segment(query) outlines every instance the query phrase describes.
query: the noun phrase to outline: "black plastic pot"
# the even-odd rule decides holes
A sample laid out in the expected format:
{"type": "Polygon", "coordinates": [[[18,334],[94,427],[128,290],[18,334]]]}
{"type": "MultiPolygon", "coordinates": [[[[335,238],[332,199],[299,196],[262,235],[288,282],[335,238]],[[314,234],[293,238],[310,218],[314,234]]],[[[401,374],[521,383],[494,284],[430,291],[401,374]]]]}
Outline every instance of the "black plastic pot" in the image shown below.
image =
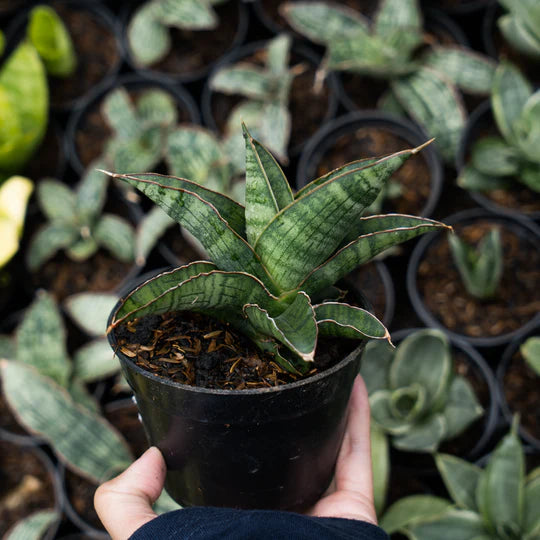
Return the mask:
{"type": "MultiPolygon", "coordinates": [[[[381,111],[371,110],[365,110],[352,113],[339,117],[322,127],[310,140],[301,154],[297,170],[297,184],[298,190],[317,177],[317,167],[326,151],[330,149],[336,140],[344,134],[353,133],[358,129],[367,127],[382,129],[403,139],[413,146],[419,146],[428,139],[420,127],[408,120],[381,111]]],[[[433,145],[429,145],[422,153],[430,172],[430,194],[419,215],[427,217],[433,213],[441,193],[443,181],[443,169],[441,160],[433,145]]],[[[358,156],[359,159],[369,156],[358,156]]]]}
{"type": "Polygon", "coordinates": [[[196,104],[188,92],[178,84],[173,85],[165,81],[136,74],[122,76],[111,82],[105,87],[99,88],[86,98],[83,104],[71,114],[68,121],[65,140],[66,153],[70,163],[76,172],[80,175],[84,173],[85,168],[78,155],[76,144],[76,134],[86,114],[102,100],[106,94],[118,87],[123,86],[128,89],[140,89],[156,87],[169,92],[175,99],[179,107],[185,109],[189,116],[191,123],[200,124],[200,115],[196,104]]]}
{"type": "MultiPolygon", "coordinates": [[[[512,418],[516,411],[512,411],[505,395],[504,384],[505,377],[511,366],[512,360],[514,355],[526,339],[532,336],[536,336],[540,335],[540,323],[536,327],[517,337],[506,347],[496,371],[497,383],[499,398],[501,409],[507,424],[507,430],[512,423],[512,418]]],[[[540,440],[534,436],[525,428],[520,423],[519,430],[520,437],[534,448],[538,453],[540,450],[540,440]]],[[[538,379],[540,382],[540,375],[538,379]]]]}
{"type": "MultiPolygon", "coordinates": [[[[76,10],[80,10],[87,11],[114,36],[117,54],[117,60],[109,68],[107,72],[101,80],[85,93],[71,100],[61,103],[52,103],[51,108],[56,111],[61,112],[68,112],[78,108],[85,100],[87,95],[108,84],[116,77],[120,69],[122,62],[122,51],[121,42],[119,38],[120,33],[118,20],[111,12],[108,8],[99,2],[90,2],[86,0],[48,0],[42,3],[53,4],[57,2],[65,5],[76,10]]],[[[18,43],[25,37],[30,7],[20,13],[13,21],[6,32],[6,39],[9,51],[13,50],[18,43]]],[[[80,76],[77,73],[72,76],[80,76]]]]}
{"type": "MultiPolygon", "coordinates": [[[[463,455],[458,456],[468,461],[473,461],[485,453],[494,438],[499,422],[498,396],[496,384],[492,371],[482,356],[468,343],[446,332],[451,348],[456,352],[461,353],[473,369],[474,373],[485,382],[489,397],[485,407],[484,415],[467,429],[474,432],[474,439],[463,455]]],[[[397,450],[392,448],[391,464],[398,469],[422,476],[433,476],[438,474],[432,455],[397,450]]],[[[403,329],[392,334],[392,340],[396,345],[411,334],[421,329],[403,329]]]]}
{"type": "MultiPolygon", "coordinates": [[[[353,382],[358,372],[362,344],[333,367],[307,379],[273,388],[238,390],[215,390],[188,386],[157,377],[134,364],[128,357],[117,351],[125,378],[133,389],[150,444],[158,446],[164,455],[168,470],[165,486],[169,494],[182,506],[196,505],[299,510],[308,508],[323,494],[330,482],[345,428],[346,410],[353,382]]],[[[109,338],[112,348],[117,350],[115,336],[111,331],[109,338]]]]}
{"type": "Polygon", "coordinates": [[[449,14],[456,15],[456,16],[469,15],[480,12],[490,6],[495,0],[471,0],[462,4],[460,3],[453,5],[449,2],[442,2],[435,0],[423,0],[423,4],[429,7],[434,5],[439,9],[449,14]]]}
{"type": "MultiPolygon", "coordinates": [[[[212,102],[216,92],[210,88],[210,82],[215,74],[220,70],[242,60],[243,59],[252,55],[257,51],[264,48],[268,43],[267,41],[257,41],[243,46],[236,49],[219,61],[212,70],[204,86],[201,101],[201,110],[203,118],[203,123],[215,132],[219,134],[219,129],[212,111],[212,102]]],[[[329,92],[328,102],[325,114],[322,120],[323,124],[334,117],[338,108],[338,103],[336,78],[333,74],[329,74],[325,80],[325,84],[328,88],[329,92]]],[[[312,50],[304,45],[293,42],[291,49],[292,53],[299,56],[303,61],[307,61],[312,67],[317,67],[320,62],[320,57],[312,50]]],[[[301,152],[308,140],[293,145],[289,144],[289,153],[290,157],[295,157],[301,152]]]]}
{"type": "MultiPolygon", "coordinates": [[[[472,145],[480,136],[485,135],[485,130],[491,126],[496,126],[493,115],[490,101],[486,100],[475,109],[469,118],[460,141],[456,156],[456,168],[459,174],[463,170],[467,163],[472,145]]],[[[535,220],[540,220],[540,210],[533,211],[525,213],[517,209],[502,206],[498,204],[481,192],[467,190],[468,195],[479,205],[492,212],[503,214],[519,219],[525,216],[535,220]]],[[[531,191],[534,200],[538,195],[531,191]]],[[[516,184],[518,188],[522,184],[516,184]]],[[[524,185],[522,189],[527,189],[524,185]]]]}
{"type": "MultiPolygon", "coordinates": [[[[417,276],[418,268],[428,247],[440,237],[438,233],[431,233],[422,237],[415,247],[411,255],[407,271],[407,292],[416,313],[427,327],[434,327],[444,330],[451,338],[460,339],[476,347],[493,347],[507,344],[514,338],[534,327],[540,319],[540,313],[517,330],[496,336],[486,337],[473,337],[451,331],[443,325],[427,307],[417,287],[417,276]]],[[[533,249],[540,250],[540,228],[530,221],[524,218],[520,220],[499,214],[494,214],[482,209],[473,209],[459,212],[442,220],[445,224],[452,225],[474,222],[483,219],[499,223],[519,236],[528,240],[534,247],[533,249]]]]}
{"type": "MultiPolygon", "coordinates": [[[[120,17],[122,23],[121,40],[124,58],[133,70],[144,75],[169,83],[189,83],[201,80],[205,77],[217,62],[219,62],[221,57],[201,68],[197,70],[189,72],[178,72],[174,73],[161,71],[155,68],[139,66],[133,58],[130,52],[127,35],[127,28],[135,8],[144,2],[125,2],[120,17]]],[[[238,23],[234,39],[230,46],[221,52],[225,54],[233,50],[243,43],[246,37],[249,26],[249,13],[244,1],[236,1],[238,12],[238,23]]]]}

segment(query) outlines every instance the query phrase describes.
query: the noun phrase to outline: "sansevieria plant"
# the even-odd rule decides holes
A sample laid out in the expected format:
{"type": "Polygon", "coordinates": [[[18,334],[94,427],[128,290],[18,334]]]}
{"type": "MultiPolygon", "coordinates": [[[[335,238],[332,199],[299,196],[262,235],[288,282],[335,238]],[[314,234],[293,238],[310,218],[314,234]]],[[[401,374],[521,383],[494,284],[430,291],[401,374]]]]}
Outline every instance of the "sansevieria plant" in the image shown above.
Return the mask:
{"type": "Polygon", "coordinates": [[[195,262],[153,277],[134,289],[121,302],[113,314],[109,331],[122,324],[145,315],[181,311],[199,312],[226,321],[252,339],[260,349],[270,352],[283,368],[295,373],[307,373],[314,359],[318,335],[358,339],[389,339],[389,333],[382,323],[366,310],[337,300],[342,296],[334,284],[356,267],[393,245],[446,225],[429,219],[397,214],[362,217],[363,210],[371,204],[392,173],[409,157],[421,150],[424,146],[383,157],[352,162],[315,180],[294,195],[278,164],[265,147],[251,137],[244,126],[246,149],[246,193],[244,206],[223,195],[186,179],[154,174],[110,174],[131,184],[147,195],[200,241],[212,261],[195,262]]]}

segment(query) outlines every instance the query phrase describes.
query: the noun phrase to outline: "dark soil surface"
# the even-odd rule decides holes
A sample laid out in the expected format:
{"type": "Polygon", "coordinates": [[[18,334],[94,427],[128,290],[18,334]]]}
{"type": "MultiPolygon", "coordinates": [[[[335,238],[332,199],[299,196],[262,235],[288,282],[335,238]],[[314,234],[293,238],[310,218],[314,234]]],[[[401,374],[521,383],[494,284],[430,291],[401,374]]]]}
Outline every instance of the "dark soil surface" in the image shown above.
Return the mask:
{"type": "Polygon", "coordinates": [[[170,52],[160,61],[150,66],[153,70],[167,73],[173,76],[181,73],[185,74],[194,73],[209,66],[231,48],[234,42],[238,27],[239,19],[237,2],[229,0],[221,5],[214,6],[219,20],[218,26],[213,30],[196,31],[182,30],[175,28],[169,28],[172,43],[170,52]]]}
{"type": "MultiPolygon", "coordinates": [[[[448,242],[445,235],[429,246],[419,266],[417,278],[417,285],[421,296],[427,307],[443,325],[453,331],[472,337],[493,337],[517,330],[537,314],[540,309],[540,253],[537,247],[530,241],[507,228],[500,227],[503,246],[504,267],[501,282],[495,297],[490,300],[480,301],[467,293],[452,259],[448,242]]],[[[458,225],[454,227],[455,232],[468,243],[476,245],[490,229],[500,224],[486,220],[482,220],[472,225],[458,225]]]]}
{"type": "MultiPolygon", "coordinates": [[[[75,133],[75,150],[84,168],[95,159],[102,155],[107,142],[113,134],[101,111],[104,95],[103,98],[94,103],[88,111],[83,115],[75,133]]],[[[191,122],[191,120],[189,112],[182,102],[176,101],[178,118],[178,123],[191,122]]],[[[134,103],[137,103],[138,98],[148,89],[165,89],[156,84],[156,86],[149,86],[135,90],[128,87],[127,91],[134,103]]]]}
{"type": "Polygon", "coordinates": [[[83,9],[70,7],[61,2],[54,2],[53,6],[66,25],[73,41],[77,57],[77,68],[75,73],[67,78],[49,77],[50,97],[52,105],[65,105],[88,92],[91,88],[103,80],[112,71],[119,61],[120,57],[115,36],[101,20],[92,13],[83,9]]]}
{"type": "Polygon", "coordinates": [[[94,508],[93,502],[94,494],[98,486],[66,469],[65,472],[65,485],[67,497],[74,510],[83,521],[97,529],[104,529],[100,521],[94,508]]]}
{"type": "Polygon", "coordinates": [[[50,177],[57,178],[60,166],[64,159],[64,152],[62,144],[63,143],[59,129],[55,124],[49,122],[44,138],[37,150],[30,160],[25,169],[24,175],[35,181],[41,178],[50,177]]]}
{"type": "MultiPolygon", "coordinates": [[[[290,67],[299,66],[300,73],[293,79],[289,95],[289,109],[291,116],[291,133],[289,148],[294,149],[305,143],[323,124],[328,112],[330,91],[328,87],[324,82],[320,91],[314,88],[317,66],[311,63],[300,55],[293,51],[291,55],[290,67]]],[[[227,120],[234,107],[245,99],[240,96],[230,96],[213,91],[211,98],[211,107],[213,116],[220,133],[225,134],[227,120]]],[[[260,50],[251,56],[241,59],[242,62],[263,66],[265,61],[266,51],[260,50]]]]}
{"type": "Polygon", "coordinates": [[[53,508],[55,496],[52,480],[44,464],[30,448],[26,448],[0,440],[0,537],[4,534],[11,526],[21,519],[36,511],[53,508]]]}
{"type": "MultiPolygon", "coordinates": [[[[115,330],[120,351],[144,369],[156,375],[189,385],[199,387],[241,390],[245,389],[271,387],[293,382],[299,378],[285,371],[273,361],[272,356],[262,352],[248,339],[228,325],[202,315],[188,312],[177,312],[158,316],[146,316],[121,326],[115,330]]],[[[313,368],[307,376],[327,368],[341,360],[351,349],[351,342],[343,340],[330,346],[323,339],[319,339],[318,351],[313,368]]]]}
{"type": "Polygon", "coordinates": [[[387,301],[385,287],[374,262],[362,265],[346,277],[353,280],[362,293],[373,307],[373,312],[377,318],[382,321],[384,316],[387,301]]]}
{"type": "MultiPolygon", "coordinates": [[[[353,133],[345,134],[339,137],[320,159],[316,172],[319,177],[348,162],[369,157],[382,156],[410,148],[411,144],[389,131],[381,128],[368,127],[358,129],[353,133]]],[[[419,215],[426,203],[430,192],[430,180],[429,167],[421,153],[413,156],[402,165],[399,170],[394,173],[392,180],[399,183],[403,189],[400,197],[393,199],[386,199],[383,205],[382,213],[391,212],[419,215]]]]}
{"type": "Polygon", "coordinates": [[[540,382],[540,378],[526,363],[518,350],[513,356],[504,377],[503,382],[504,391],[506,400],[512,413],[519,413],[521,426],[532,436],[540,441],[540,404],[538,391],[540,382]]]}

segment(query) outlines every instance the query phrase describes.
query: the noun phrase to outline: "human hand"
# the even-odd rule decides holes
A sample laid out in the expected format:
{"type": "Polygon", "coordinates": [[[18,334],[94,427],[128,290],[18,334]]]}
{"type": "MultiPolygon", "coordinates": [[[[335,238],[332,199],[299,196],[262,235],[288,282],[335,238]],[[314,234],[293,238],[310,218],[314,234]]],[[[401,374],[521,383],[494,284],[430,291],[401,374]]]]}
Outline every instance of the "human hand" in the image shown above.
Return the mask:
{"type": "Polygon", "coordinates": [[[329,489],[326,493],[307,513],[314,516],[325,517],[334,517],[367,521],[377,525],[377,520],[374,506],[370,435],[370,411],[367,391],[361,376],[356,376],[349,405],[347,424],[345,435],[336,465],[335,476],[329,489]]]}

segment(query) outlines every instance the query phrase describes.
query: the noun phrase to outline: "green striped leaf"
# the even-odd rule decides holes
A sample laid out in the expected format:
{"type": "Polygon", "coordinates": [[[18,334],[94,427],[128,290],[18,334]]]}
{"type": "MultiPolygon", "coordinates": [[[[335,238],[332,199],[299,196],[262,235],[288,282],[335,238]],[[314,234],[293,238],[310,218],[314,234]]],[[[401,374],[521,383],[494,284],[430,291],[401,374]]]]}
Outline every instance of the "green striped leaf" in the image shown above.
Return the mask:
{"type": "Polygon", "coordinates": [[[361,362],[360,373],[366,385],[367,390],[370,395],[376,391],[388,388],[388,373],[394,354],[394,350],[389,343],[381,341],[370,341],[365,346],[361,362]]]}
{"type": "Polygon", "coordinates": [[[33,369],[18,362],[1,361],[0,368],[5,396],[10,406],[15,412],[18,419],[27,429],[47,439],[61,460],[65,462],[69,468],[74,470],[92,482],[99,483],[118,473],[131,463],[132,457],[126,443],[120,435],[100,416],[75,404],[67,392],[50,379],[39,374],[33,369]]]}
{"type": "Polygon", "coordinates": [[[412,524],[426,520],[442,514],[451,508],[452,503],[444,499],[429,495],[412,495],[399,500],[395,503],[386,511],[379,524],[388,534],[392,534],[402,530],[406,527],[412,524]]]}
{"type": "Polygon", "coordinates": [[[171,26],[186,30],[208,30],[216,28],[219,22],[217,17],[209,2],[205,0],[158,0],[157,5],[157,16],[164,25],[171,26]]]}
{"type": "Polygon", "coordinates": [[[436,146],[446,162],[453,162],[460,138],[465,125],[466,117],[462,100],[455,88],[448,80],[437,72],[427,67],[423,67],[410,76],[393,80],[391,84],[392,91],[411,117],[425,129],[429,136],[434,137],[436,146]]]}
{"type": "Polygon", "coordinates": [[[119,138],[111,139],[107,142],[104,155],[107,162],[110,162],[117,173],[129,173],[135,171],[146,171],[151,170],[160,162],[166,143],[165,136],[161,128],[157,127],[148,130],[142,134],[140,138],[130,139],[125,139],[119,138]]]}
{"type": "Polygon", "coordinates": [[[484,175],[491,176],[508,176],[518,173],[520,157],[517,149],[509,145],[500,137],[491,136],[480,139],[472,147],[471,164],[475,169],[484,175]]]}
{"type": "Polygon", "coordinates": [[[246,207],[245,211],[247,239],[251,245],[255,244],[263,230],[276,214],[294,200],[290,186],[280,166],[264,146],[250,136],[244,124],[243,129],[246,147],[246,207]]]}
{"type": "Polygon", "coordinates": [[[85,383],[91,383],[102,380],[114,375],[120,371],[120,365],[118,359],[114,355],[108,342],[106,339],[96,339],[86,344],[77,350],[73,358],[74,366],[73,372],[75,377],[79,380],[85,383]]]}
{"type": "Polygon", "coordinates": [[[50,75],[58,77],[68,77],[74,74],[77,66],[77,58],[71,37],[61,18],[57,14],[50,6],[40,5],[35,7],[30,11],[27,32],[28,37],[30,41],[35,47],[44,63],[46,70],[50,75]]]}
{"type": "Polygon", "coordinates": [[[95,241],[101,246],[107,249],[114,257],[123,262],[129,263],[134,260],[135,233],[133,228],[128,221],[118,216],[111,214],[103,214],[101,218],[96,225],[93,234],[95,241]]]}
{"type": "Polygon", "coordinates": [[[257,131],[257,136],[277,157],[282,164],[288,164],[287,148],[289,143],[291,128],[291,116],[287,106],[288,96],[288,88],[287,86],[286,99],[282,101],[274,101],[264,104],[260,114],[260,120],[257,131]]]}
{"type": "Polygon", "coordinates": [[[537,33],[534,32],[534,28],[529,26],[517,17],[510,14],[500,17],[497,21],[497,25],[504,38],[512,47],[526,55],[535,58],[540,58],[540,31],[537,33]]]}
{"type": "Polygon", "coordinates": [[[276,317],[271,317],[266,309],[252,303],[244,305],[243,310],[251,325],[265,336],[271,336],[283,344],[303,360],[307,362],[312,362],[314,358],[318,332],[315,317],[314,309],[310,304],[310,299],[305,293],[299,292],[286,310],[276,317]]]}
{"type": "Polygon", "coordinates": [[[87,333],[93,336],[103,336],[106,332],[108,316],[119,299],[116,294],[106,293],[79,293],[68,297],[64,302],[64,306],[68,313],[75,323],[87,333]]]}
{"type": "Polygon", "coordinates": [[[528,99],[521,113],[520,117],[514,126],[518,147],[526,159],[537,165],[540,165],[540,156],[538,150],[540,143],[540,90],[538,90],[528,99]]]}
{"type": "Polygon", "coordinates": [[[444,438],[446,429],[446,425],[444,417],[439,414],[435,414],[428,417],[424,422],[414,424],[406,433],[394,436],[392,439],[392,443],[395,448],[406,451],[423,452],[430,453],[435,452],[444,438]]]}
{"type": "Polygon", "coordinates": [[[444,482],[446,488],[454,501],[459,507],[476,512],[478,510],[475,497],[477,487],[482,471],[479,467],[457,457],[452,455],[444,454],[437,454],[435,457],[437,468],[444,482]]]}
{"type": "Polygon", "coordinates": [[[94,396],[90,394],[84,382],[74,376],[71,380],[68,390],[71,399],[78,405],[94,413],[100,413],[100,407],[98,402],[94,396]]]}
{"type": "Polygon", "coordinates": [[[102,114],[111,129],[115,131],[116,136],[127,139],[140,132],[140,128],[136,112],[127,90],[123,87],[118,87],[108,93],[104,99],[101,108],[102,114]]]}
{"type": "Polygon", "coordinates": [[[143,93],[137,100],[135,107],[138,120],[141,126],[146,129],[153,126],[171,127],[177,123],[178,119],[178,112],[174,97],[167,91],[157,88],[150,88],[143,93]]]}
{"type": "Polygon", "coordinates": [[[369,31],[367,19],[356,11],[345,6],[323,2],[305,2],[299,1],[282,4],[280,11],[292,28],[316,43],[325,44],[330,44],[337,40],[352,36],[367,35],[369,31]]]}
{"type": "Polygon", "coordinates": [[[374,424],[370,425],[370,439],[372,462],[373,484],[373,490],[374,504],[377,515],[380,516],[385,506],[390,472],[390,465],[389,446],[388,439],[385,433],[374,424]]]}
{"type": "Polygon", "coordinates": [[[154,201],[174,219],[201,241],[205,250],[221,269],[229,271],[246,271],[262,280],[267,286],[274,287],[258,256],[251,247],[229,224],[226,218],[222,217],[214,201],[225,202],[223,206],[225,212],[233,210],[233,219],[242,207],[227,197],[210,191],[194,183],[172,177],[153,175],[112,175],[122,179],[136,187],[154,201]]]}
{"type": "Polygon", "coordinates": [[[4,540],[41,540],[49,527],[54,523],[60,520],[61,516],[59,513],[54,510],[43,510],[35,512],[26,518],[19,521],[8,531],[4,537],[4,540]]]}
{"type": "Polygon", "coordinates": [[[442,413],[446,422],[446,430],[445,439],[451,439],[462,433],[469,425],[482,415],[484,411],[481,405],[479,404],[473,389],[467,380],[460,376],[455,376],[450,386],[446,405],[442,413]]]}
{"type": "Polygon", "coordinates": [[[319,331],[322,336],[335,336],[356,339],[384,339],[390,341],[390,334],[384,325],[372,314],[367,310],[346,304],[337,302],[326,302],[314,306],[317,324],[319,331]]]}
{"type": "Polygon", "coordinates": [[[481,519],[476,513],[466,510],[450,509],[441,516],[428,518],[426,521],[417,523],[407,527],[405,533],[416,540],[447,540],[483,538],[485,537],[486,532],[481,519]]]}
{"type": "Polygon", "coordinates": [[[42,374],[53,379],[61,385],[66,387],[71,370],[71,364],[67,354],[66,345],[66,333],[60,312],[53,298],[47,292],[39,291],[37,298],[27,310],[23,319],[16,332],[16,339],[17,361],[33,366],[42,374]]]}
{"type": "Polygon", "coordinates": [[[505,139],[512,144],[517,144],[516,135],[514,131],[514,127],[520,116],[525,104],[533,92],[532,86],[521,73],[518,68],[508,62],[502,61],[495,72],[491,96],[491,101],[493,113],[498,127],[505,139]]]}
{"type": "Polygon", "coordinates": [[[215,91],[231,95],[238,94],[256,100],[265,100],[270,97],[274,87],[274,79],[272,74],[267,72],[263,68],[247,63],[238,63],[233,66],[222,68],[214,75],[210,81],[210,87],[215,91]]]}
{"type": "Polygon", "coordinates": [[[157,62],[166,56],[171,47],[171,41],[169,30],[161,22],[158,17],[159,4],[156,2],[146,2],[137,9],[129,23],[127,30],[127,35],[130,52],[137,64],[143,66],[149,66],[157,62]]]}
{"type": "Polygon", "coordinates": [[[266,64],[271,73],[275,75],[284,75],[288,68],[289,64],[290,49],[292,41],[291,35],[281,34],[270,40],[266,48],[267,55],[266,64]]]}
{"type": "Polygon", "coordinates": [[[522,531],[526,536],[526,538],[532,540],[540,535],[540,468],[538,467],[527,476],[525,488],[524,501],[524,510],[522,531]]]}
{"type": "Polygon", "coordinates": [[[109,177],[100,170],[104,165],[103,160],[94,160],[87,168],[77,188],[76,195],[76,210],[79,223],[93,225],[93,221],[101,212],[106,200],[109,177]]]}
{"type": "Polygon", "coordinates": [[[74,193],[63,183],[55,179],[49,178],[45,178],[38,183],[36,193],[39,206],[44,215],[51,221],[56,221],[66,223],[75,223],[77,218],[76,207],[76,199],[74,193]]]}
{"type": "Polygon", "coordinates": [[[462,46],[432,46],[423,57],[423,64],[439,72],[464,91],[473,94],[489,94],[492,86],[496,65],[494,61],[483,55],[474,52],[462,46]]]}
{"type": "Polygon", "coordinates": [[[303,281],[313,268],[322,263],[337,249],[350,228],[350,223],[360,218],[364,209],[372,203],[387,180],[410,156],[420,151],[422,146],[415,149],[403,151],[381,159],[369,167],[350,170],[325,182],[279,212],[260,235],[254,249],[282,291],[294,290],[303,281]]]}
{"type": "Polygon", "coordinates": [[[479,171],[471,165],[467,165],[461,171],[457,179],[457,183],[461,188],[473,191],[490,191],[498,189],[508,189],[512,182],[507,178],[501,177],[496,177],[484,174],[479,171]]]}
{"type": "Polygon", "coordinates": [[[357,226],[351,227],[351,223],[348,224],[354,233],[360,232],[360,236],[339,250],[321,265],[312,270],[299,286],[310,295],[336,282],[358,266],[371,260],[376,256],[391,247],[418,236],[447,226],[442,223],[424,218],[396,214],[394,215],[379,215],[359,218],[357,226]]]}
{"type": "Polygon", "coordinates": [[[141,267],[145,264],[148,256],[154,247],[167,229],[176,224],[174,220],[163,211],[159,206],[155,206],[147,213],[137,226],[135,242],[135,256],[136,264],[141,267]]]}
{"type": "Polygon", "coordinates": [[[32,238],[26,254],[26,261],[29,269],[33,272],[37,270],[47,261],[54,256],[57,251],[63,248],[66,248],[74,243],[77,239],[79,235],[77,230],[71,226],[55,223],[48,223],[40,228],[32,238]]]}

